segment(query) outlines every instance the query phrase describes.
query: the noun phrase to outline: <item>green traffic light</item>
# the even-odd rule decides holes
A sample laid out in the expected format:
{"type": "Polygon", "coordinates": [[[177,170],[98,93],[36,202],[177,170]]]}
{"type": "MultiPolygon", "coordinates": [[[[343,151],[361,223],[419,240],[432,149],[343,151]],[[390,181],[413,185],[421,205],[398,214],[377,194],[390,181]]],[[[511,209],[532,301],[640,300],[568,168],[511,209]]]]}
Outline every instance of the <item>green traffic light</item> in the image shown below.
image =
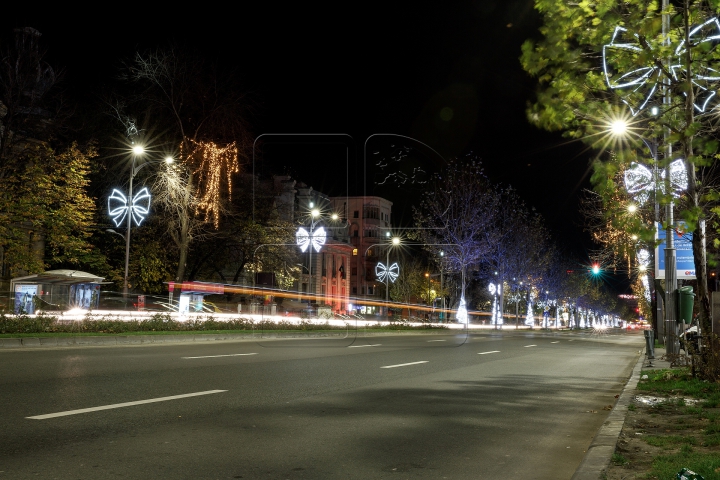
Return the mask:
{"type": "Polygon", "coordinates": [[[596,275],[600,273],[600,269],[599,265],[595,264],[592,267],[592,272],[595,276],[596,275]]]}

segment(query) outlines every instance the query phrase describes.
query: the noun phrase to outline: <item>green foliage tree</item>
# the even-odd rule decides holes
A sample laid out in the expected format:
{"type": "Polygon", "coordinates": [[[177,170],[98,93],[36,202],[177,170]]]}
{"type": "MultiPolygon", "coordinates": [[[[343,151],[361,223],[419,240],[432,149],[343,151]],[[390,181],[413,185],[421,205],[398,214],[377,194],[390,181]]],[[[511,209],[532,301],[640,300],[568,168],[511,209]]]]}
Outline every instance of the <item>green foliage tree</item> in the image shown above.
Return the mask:
{"type": "MultiPolygon", "coordinates": [[[[527,114],[531,122],[544,129],[563,132],[566,136],[584,141],[600,151],[610,148],[616,153],[609,163],[596,162],[595,187],[608,204],[622,186],[617,184],[615,173],[637,159],[636,152],[646,139],[657,139],[659,144],[658,168],[662,169],[677,158],[684,158],[689,186],[680,201],[680,216],[693,228],[693,245],[701,320],[705,329],[709,329],[709,300],[702,220],[713,217],[718,197],[712,164],[717,155],[716,124],[711,108],[700,108],[715,90],[710,69],[720,60],[720,52],[708,38],[716,33],[714,24],[695,30],[718,13],[718,1],[682,0],[670,3],[666,0],[609,0],[569,2],[562,0],[535,0],[535,6],[544,19],[540,39],[526,41],[522,49],[521,61],[523,68],[540,82],[536,101],[529,106],[527,114]],[[623,138],[610,135],[612,123],[622,118],[630,123],[630,136],[623,138]],[[607,48],[607,69],[603,70],[603,46],[622,43],[632,48],[607,48]],[[629,88],[610,89],[607,83],[616,86],[636,80],[629,88]],[[657,115],[651,116],[651,107],[657,107],[657,115]]],[[[657,199],[663,206],[674,200],[669,187],[657,199]]]]}
{"type": "Polygon", "coordinates": [[[24,167],[15,169],[0,180],[0,246],[4,253],[4,260],[12,277],[20,274],[37,273],[49,267],[70,267],[102,270],[105,266],[105,257],[93,248],[89,240],[94,230],[95,202],[86,193],[90,160],[97,154],[92,146],[84,151],[74,144],[59,154],[47,146],[37,146],[33,149],[26,149],[21,156],[24,167]]]}

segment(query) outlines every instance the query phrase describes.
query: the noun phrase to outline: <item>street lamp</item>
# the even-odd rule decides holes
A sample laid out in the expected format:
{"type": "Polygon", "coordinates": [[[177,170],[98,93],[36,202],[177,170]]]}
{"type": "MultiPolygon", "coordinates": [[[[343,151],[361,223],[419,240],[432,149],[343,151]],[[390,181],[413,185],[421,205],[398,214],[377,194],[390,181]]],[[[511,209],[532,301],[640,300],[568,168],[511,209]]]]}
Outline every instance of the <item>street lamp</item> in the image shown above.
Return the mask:
{"type": "Polygon", "coordinates": [[[386,264],[378,263],[375,269],[377,278],[385,283],[385,299],[387,312],[389,312],[389,306],[386,305],[389,303],[389,283],[392,282],[394,283],[399,274],[399,267],[396,262],[390,266],[389,259],[389,255],[391,248],[400,244],[400,237],[393,237],[386,250],[386,264]]]}
{"type": "Polygon", "coordinates": [[[312,201],[310,204],[310,230],[308,231],[303,227],[299,227],[296,233],[296,240],[297,244],[303,253],[309,249],[309,289],[312,295],[316,293],[313,288],[312,259],[313,248],[318,254],[326,240],[327,235],[325,229],[321,226],[315,229],[320,220],[320,212],[318,208],[314,208],[312,201]]]}
{"type": "Polygon", "coordinates": [[[128,283],[131,228],[134,219],[136,226],[139,226],[145,218],[149,211],[151,197],[147,187],[143,187],[140,191],[133,195],[133,180],[135,175],[143,168],[148,165],[162,163],[170,164],[175,160],[171,157],[167,157],[162,161],[150,161],[136,167],[136,162],[137,158],[145,153],[144,147],[135,144],[132,149],[132,160],[129,184],[129,188],[127,198],[119,189],[114,189],[111,195],[108,199],[108,211],[116,226],[120,227],[126,219],[126,233],[124,236],[126,243],[125,266],[123,292],[123,297],[126,298],[128,293],[128,283]]]}
{"type": "Polygon", "coordinates": [[[426,271],[425,276],[427,280],[427,302],[429,306],[430,304],[430,275],[428,271],[427,273],[426,271]]]}
{"type": "MultiPolygon", "coordinates": [[[[676,305],[675,295],[677,290],[677,257],[673,234],[674,218],[674,204],[673,199],[677,192],[687,189],[687,175],[683,160],[679,159],[667,164],[663,172],[658,175],[657,166],[657,144],[642,138],[652,153],[654,162],[654,170],[652,174],[644,165],[636,164],[625,172],[625,182],[628,193],[635,196],[642,205],[649,195],[648,191],[651,187],[655,195],[655,226],[659,221],[659,203],[657,199],[657,190],[669,195],[665,212],[667,225],[665,239],[665,273],[666,293],[664,297],[664,328],[666,339],[666,354],[676,354],[676,343],[673,339],[676,335],[675,309],[676,305]],[[648,181],[652,177],[652,184],[648,181]]],[[[616,121],[613,125],[613,130],[617,126],[618,131],[622,131],[623,121],[616,121]]],[[[656,318],[661,317],[656,311],[656,318]]]]}

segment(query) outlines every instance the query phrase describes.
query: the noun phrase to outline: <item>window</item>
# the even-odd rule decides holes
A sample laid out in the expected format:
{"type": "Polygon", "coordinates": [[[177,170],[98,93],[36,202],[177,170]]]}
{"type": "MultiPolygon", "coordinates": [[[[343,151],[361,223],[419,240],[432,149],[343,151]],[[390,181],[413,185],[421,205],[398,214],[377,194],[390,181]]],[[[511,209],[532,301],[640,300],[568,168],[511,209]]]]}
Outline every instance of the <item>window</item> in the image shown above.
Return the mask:
{"type": "Polygon", "coordinates": [[[357,267],[352,267],[352,274],[353,276],[357,276],[357,267]]]}
{"type": "Polygon", "coordinates": [[[375,206],[365,206],[364,211],[364,218],[373,219],[378,219],[380,218],[379,207],[375,206]]]}
{"type": "Polygon", "coordinates": [[[354,211],[353,219],[354,218],[359,218],[359,211],[354,211]]]}
{"type": "Polygon", "coordinates": [[[353,250],[352,256],[353,254],[353,256],[357,256],[358,254],[358,249],[356,248],[354,249],[353,250]]]}
{"type": "Polygon", "coordinates": [[[352,290],[353,295],[357,295],[357,287],[353,287],[352,290]]]}

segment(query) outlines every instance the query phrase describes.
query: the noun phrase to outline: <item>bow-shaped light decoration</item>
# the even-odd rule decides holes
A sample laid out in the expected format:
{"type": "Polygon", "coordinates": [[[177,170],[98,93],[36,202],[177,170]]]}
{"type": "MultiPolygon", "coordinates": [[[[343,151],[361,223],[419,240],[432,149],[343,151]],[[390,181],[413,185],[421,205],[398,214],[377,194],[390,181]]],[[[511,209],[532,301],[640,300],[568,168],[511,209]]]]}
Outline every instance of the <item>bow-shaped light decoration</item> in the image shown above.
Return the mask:
{"type": "MultiPolygon", "coordinates": [[[[614,31],[610,44],[603,46],[603,69],[607,85],[612,89],[631,89],[631,93],[621,100],[630,108],[633,117],[645,108],[655,93],[663,75],[663,71],[650,54],[647,59],[648,64],[625,73],[616,67],[626,58],[630,57],[632,62],[645,51],[636,34],[631,37],[627,35],[627,29],[617,26],[614,31]]],[[[715,97],[715,92],[706,87],[707,83],[720,80],[720,72],[707,66],[697,65],[694,69],[698,74],[693,77],[693,84],[700,90],[695,98],[695,108],[701,113],[705,111],[711,98],[715,97]]],[[[713,18],[694,28],[688,33],[693,46],[698,46],[705,42],[717,42],[720,38],[720,23],[717,18],[713,18]]],[[[685,52],[684,39],[675,50],[675,56],[668,68],[676,82],[683,71],[682,56],[685,52]]]]}
{"type": "Polygon", "coordinates": [[[622,101],[627,104],[634,116],[645,107],[655,92],[661,76],[661,70],[654,64],[638,68],[626,73],[621,74],[614,79],[613,73],[617,73],[613,67],[625,58],[638,56],[643,50],[636,35],[631,39],[627,39],[627,29],[617,26],[613,34],[610,44],[603,46],[603,69],[607,85],[612,89],[622,89],[631,88],[633,92],[640,100],[632,104],[623,97],[622,101]]]}
{"type": "MultiPolygon", "coordinates": [[[[634,197],[641,207],[649,198],[650,192],[654,190],[653,174],[649,168],[641,164],[632,162],[631,167],[625,171],[624,178],[625,184],[628,194],[634,197]]],[[[687,189],[688,182],[687,173],[684,163],[681,158],[672,162],[669,167],[670,173],[670,186],[673,196],[678,198],[682,192],[687,189]]],[[[658,181],[658,189],[665,195],[665,180],[666,172],[664,168],[660,172],[660,177],[658,181]]]]}
{"type": "Polygon", "coordinates": [[[296,234],[296,241],[302,252],[306,251],[311,243],[316,252],[320,251],[326,240],[326,233],[323,226],[313,230],[312,235],[304,228],[300,226],[296,234]]]}
{"type": "Polygon", "coordinates": [[[391,282],[395,282],[399,275],[399,267],[397,263],[393,263],[390,267],[386,267],[383,263],[379,262],[375,268],[376,277],[382,282],[386,281],[386,277],[391,282]]]}
{"type": "Polygon", "coordinates": [[[108,209],[109,215],[112,219],[117,227],[122,225],[130,209],[131,217],[134,221],[136,226],[139,226],[149,212],[151,196],[146,186],[134,195],[131,205],[128,206],[128,199],[123,193],[114,188],[111,195],[108,199],[108,209]]]}
{"type": "MultiPolygon", "coordinates": [[[[693,70],[698,73],[694,75],[692,84],[700,90],[695,95],[695,101],[694,105],[696,110],[701,113],[705,112],[707,106],[710,101],[716,94],[716,92],[707,88],[708,83],[720,80],[720,72],[705,65],[699,64],[693,66],[693,70]],[[702,82],[698,84],[698,80],[702,82]]],[[[693,28],[689,33],[690,44],[703,49],[707,48],[708,52],[720,39],[720,23],[717,18],[712,18],[704,23],[693,28]],[[707,42],[711,45],[705,45],[707,42]]],[[[685,45],[685,40],[683,39],[675,50],[675,54],[678,58],[678,62],[686,52],[685,45]]],[[[681,77],[685,72],[680,65],[672,65],[671,69],[674,79],[678,79],[678,71],[681,77]]]]}

